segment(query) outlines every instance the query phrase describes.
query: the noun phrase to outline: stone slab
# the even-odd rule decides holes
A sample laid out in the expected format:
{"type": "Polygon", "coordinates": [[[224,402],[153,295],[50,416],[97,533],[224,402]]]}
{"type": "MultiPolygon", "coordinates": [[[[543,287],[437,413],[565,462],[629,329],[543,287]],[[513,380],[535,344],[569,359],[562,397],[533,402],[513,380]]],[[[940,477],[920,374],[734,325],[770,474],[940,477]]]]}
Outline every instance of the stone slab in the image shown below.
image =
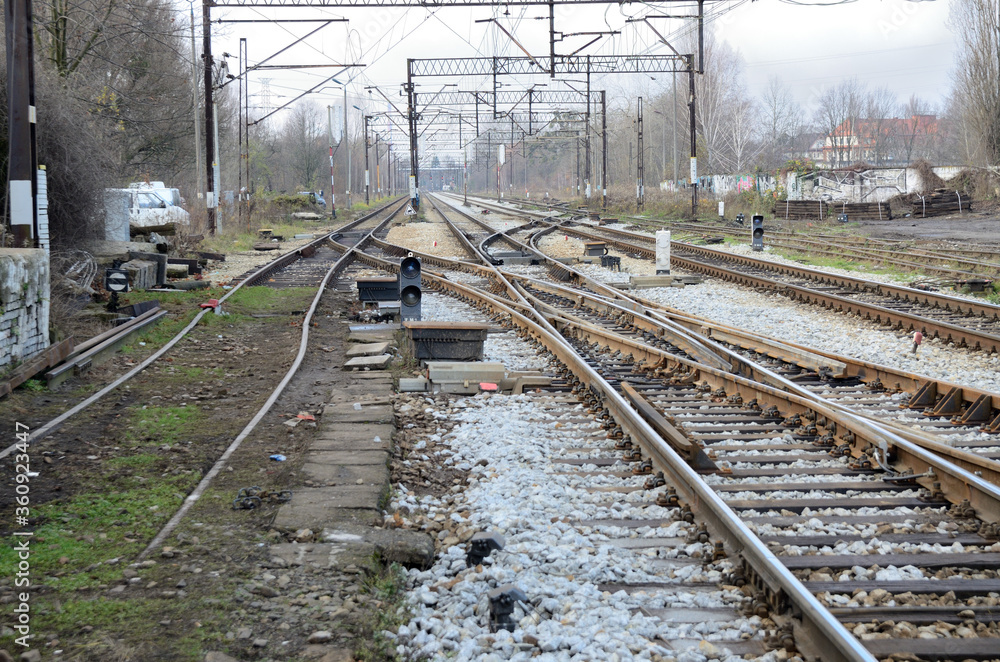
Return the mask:
{"type": "Polygon", "coordinates": [[[388,487],[384,484],[378,485],[349,485],[296,490],[291,501],[281,506],[272,525],[278,530],[293,531],[304,528],[313,528],[331,527],[344,522],[373,525],[381,517],[377,507],[388,487]]]}
{"type": "Polygon", "coordinates": [[[346,352],[346,356],[350,358],[362,356],[369,356],[380,355],[386,353],[389,346],[389,342],[380,342],[376,343],[365,343],[352,345],[346,352]]]}
{"type": "MultiPolygon", "coordinates": [[[[328,487],[335,486],[388,486],[390,475],[384,460],[381,464],[350,465],[333,463],[311,462],[308,457],[306,463],[302,466],[301,471],[309,481],[328,487]]],[[[385,452],[381,452],[384,459],[388,456],[385,452]]]]}
{"type": "Polygon", "coordinates": [[[359,343],[392,342],[395,337],[395,335],[399,330],[398,326],[382,330],[351,331],[347,338],[348,342],[359,343]]]}
{"type": "Polygon", "coordinates": [[[377,466],[386,466],[388,455],[386,450],[352,450],[308,451],[306,457],[306,462],[311,463],[331,465],[349,465],[358,466],[362,465],[377,466]]]}
{"type": "Polygon", "coordinates": [[[371,551],[378,551],[386,563],[397,562],[409,567],[429,567],[434,558],[434,541],[427,533],[402,529],[375,529],[363,526],[345,524],[321,529],[318,538],[323,542],[307,543],[285,543],[273,545],[269,548],[270,557],[282,559],[287,564],[293,566],[307,565],[321,569],[339,568],[345,565],[345,553],[365,547],[369,550],[366,555],[370,557],[371,551]]]}
{"type": "Polygon", "coordinates": [[[384,370],[391,361],[393,355],[387,354],[383,354],[376,356],[359,356],[351,359],[344,363],[344,368],[349,369],[356,369],[361,370],[365,369],[374,370],[384,370]]]}
{"type": "Polygon", "coordinates": [[[376,405],[366,406],[362,403],[361,409],[355,409],[352,403],[339,403],[327,405],[324,409],[323,420],[342,423],[392,423],[394,419],[393,410],[390,405],[376,405]]]}
{"type": "Polygon", "coordinates": [[[392,392],[392,379],[386,375],[386,381],[378,381],[362,384],[351,384],[338,387],[331,392],[330,403],[346,403],[350,404],[357,402],[375,404],[387,404],[386,399],[392,392]]]}
{"type": "Polygon", "coordinates": [[[391,442],[394,426],[390,424],[341,423],[323,424],[320,428],[310,447],[311,451],[328,451],[348,449],[365,450],[387,450],[391,448],[391,442]]]}

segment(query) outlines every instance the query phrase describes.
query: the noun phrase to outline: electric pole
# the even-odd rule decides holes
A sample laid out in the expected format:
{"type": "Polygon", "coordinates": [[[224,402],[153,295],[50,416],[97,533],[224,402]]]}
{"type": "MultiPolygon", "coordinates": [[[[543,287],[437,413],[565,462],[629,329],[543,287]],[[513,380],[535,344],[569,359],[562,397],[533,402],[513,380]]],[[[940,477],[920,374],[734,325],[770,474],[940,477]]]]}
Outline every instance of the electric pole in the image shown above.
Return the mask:
{"type": "Polygon", "coordinates": [[[9,123],[8,132],[8,173],[9,185],[8,192],[11,231],[15,248],[34,248],[38,237],[36,200],[37,192],[36,117],[34,86],[32,21],[31,0],[7,0],[5,4],[8,110],[9,123]]]}

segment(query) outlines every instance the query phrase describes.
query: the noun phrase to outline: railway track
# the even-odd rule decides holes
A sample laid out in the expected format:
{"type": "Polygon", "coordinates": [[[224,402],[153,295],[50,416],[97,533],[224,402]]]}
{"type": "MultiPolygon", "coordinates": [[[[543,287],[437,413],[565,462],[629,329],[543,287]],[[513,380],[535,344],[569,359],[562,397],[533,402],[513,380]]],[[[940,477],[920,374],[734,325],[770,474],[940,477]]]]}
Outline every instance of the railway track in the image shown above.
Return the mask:
{"type": "MultiPolygon", "coordinates": [[[[827,651],[822,659],[867,659],[907,651],[927,659],[992,659],[996,654],[995,519],[995,506],[979,507],[989,521],[976,520],[976,510],[943,485],[958,476],[962,489],[984,490],[990,503],[997,491],[938,457],[932,459],[940,473],[929,473],[921,462],[928,457],[901,439],[886,447],[883,441],[894,433],[866,426],[810,396],[799,396],[696,362],[661,337],[657,342],[668,349],[648,347],[652,332],[633,328],[622,334],[621,319],[608,321],[615,334],[581,317],[579,298],[537,297],[526,288],[516,288],[547,306],[560,309],[544,315],[579,352],[571,357],[554,337],[542,341],[567,367],[561,375],[603,421],[604,428],[633,462],[629,470],[653,473],[644,488],[664,488],[655,472],[663,461],[664,479],[675,487],[656,496],[664,507],[690,506],[718,525],[718,502],[707,498],[676,459],[684,457],[709,478],[716,497],[750,529],[764,536],[758,540],[820,605],[814,621],[805,625],[812,635],[836,622],[849,625],[868,650],[865,654],[841,640],[836,656],[827,651]],[[662,447],[671,430],[680,433],[670,454],[662,447]],[[699,495],[685,503],[679,483],[699,495]],[[651,436],[642,423],[657,429],[651,436]],[[816,539],[797,540],[808,533],[816,539]]],[[[762,569],[738,527],[721,535],[747,555],[731,581],[748,586],[748,610],[759,613],[781,612],[792,603],[803,614],[818,607],[806,597],[772,587],[788,578],[777,568],[762,569]]],[[[466,286],[434,278],[434,284],[495,312],[502,305],[493,292],[477,294],[466,286]]],[[[509,306],[504,313],[536,341],[547,334],[509,306]]],[[[578,462],[583,466],[620,467],[620,458],[593,455],[578,462]]],[[[623,528],[663,525],[663,519],[638,519],[623,528]]],[[[800,376],[780,365],[785,378],[800,376]]],[[[654,583],[629,590],[658,590],[654,583]]]]}
{"type": "MultiPolygon", "coordinates": [[[[996,251],[954,248],[949,248],[947,252],[894,242],[811,232],[807,235],[801,232],[767,227],[767,245],[783,248],[787,252],[857,260],[863,263],[901,268],[935,275],[933,281],[942,286],[966,286],[981,288],[989,284],[1000,272],[1000,263],[995,262],[996,251]]],[[[690,233],[694,236],[704,236],[706,232],[722,236],[746,238],[750,228],[737,228],[717,223],[693,223],[681,221],[662,222],[634,216],[619,216],[623,221],[652,229],[667,229],[690,233]]],[[[572,215],[580,213],[564,204],[549,204],[520,199],[511,199],[518,204],[552,210],[572,215]]]]}
{"type": "MultiPolygon", "coordinates": [[[[756,288],[777,291],[796,300],[821,306],[828,309],[869,319],[879,324],[907,331],[920,330],[928,337],[936,337],[959,346],[991,353],[1000,351],[1000,307],[973,300],[778,263],[679,242],[672,242],[671,261],[677,268],[756,288]]],[[[558,227],[558,231],[593,240],[602,240],[626,253],[648,259],[655,258],[654,238],[637,233],[606,228],[583,228],[564,224],[558,227]]]]}

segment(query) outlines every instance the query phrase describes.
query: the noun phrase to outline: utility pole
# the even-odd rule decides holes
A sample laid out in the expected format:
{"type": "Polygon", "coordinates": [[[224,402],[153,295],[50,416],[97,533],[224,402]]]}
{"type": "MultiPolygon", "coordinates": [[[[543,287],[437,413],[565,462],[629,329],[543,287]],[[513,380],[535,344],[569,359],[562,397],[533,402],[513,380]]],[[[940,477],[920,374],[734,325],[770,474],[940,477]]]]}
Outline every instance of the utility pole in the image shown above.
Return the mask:
{"type": "MultiPolygon", "coordinates": [[[[199,99],[197,83],[198,72],[196,46],[194,2],[190,6],[190,26],[192,69],[192,84],[194,136],[196,160],[196,174],[195,179],[197,183],[197,200],[204,200],[204,190],[199,178],[202,171],[202,157],[199,118],[199,99]]],[[[245,39],[241,39],[241,46],[245,46],[245,39]]]]}
{"type": "Polygon", "coordinates": [[[608,170],[607,169],[607,132],[606,99],[606,90],[601,90],[602,121],[602,168],[601,173],[602,195],[602,209],[607,209],[608,170]]]}
{"type": "Polygon", "coordinates": [[[343,134],[343,139],[346,144],[346,164],[347,184],[346,188],[347,206],[348,212],[352,206],[351,193],[351,172],[352,168],[351,153],[351,143],[348,132],[348,114],[347,91],[347,85],[343,85],[344,99],[343,134]]]}
{"type": "Polygon", "coordinates": [[[640,96],[637,101],[637,131],[636,178],[637,212],[643,210],[644,202],[644,159],[643,128],[642,97],[640,96]]]}
{"type": "Polygon", "coordinates": [[[9,119],[8,136],[8,196],[10,212],[10,223],[14,246],[18,248],[34,248],[38,239],[37,216],[37,162],[35,129],[36,125],[33,56],[33,30],[30,0],[5,0],[5,26],[7,70],[8,115],[9,119]]]}
{"type": "Polygon", "coordinates": [[[378,135],[376,132],[375,137],[375,193],[376,197],[381,198],[382,196],[382,177],[381,162],[379,161],[378,150],[378,135]]]}
{"type": "Polygon", "coordinates": [[[369,115],[364,115],[364,132],[365,154],[365,197],[366,205],[370,205],[370,186],[369,163],[369,156],[370,146],[368,136],[369,115]]]}
{"type": "Polygon", "coordinates": [[[690,153],[692,196],[692,218],[697,219],[698,188],[697,179],[697,156],[695,102],[694,54],[688,56],[689,94],[689,118],[690,140],[690,153]]]}
{"type": "Polygon", "coordinates": [[[459,113],[459,140],[463,153],[463,204],[468,205],[467,195],[468,189],[468,177],[467,148],[462,141],[462,117],[459,113]]]}
{"type": "Polygon", "coordinates": [[[585,136],[585,156],[584,179],[586,204],[589,205],[591,193],[591,146],[590,131],[591,109],[591,101],[590,96],[591,90],[590,57],[587,55],[586,90],[585,136]]]}
{"type": "Polygon", "coordinates": [[[672,93],[673,119],[672,128],[672,150],[673,178],[674,186],[676,187],[678,180],[677,140],[677,89],[676,70],[671,73],[673,78],[672,93]]]}
{"type": "Polygon", "coordinates": [[[335,186],[334,179],[334,149],[333,126],[333,107],[328,104],[328,124],[329,146],[330,179],[331,187],[331,218],[336,220],[335,186]]]}
{"type": "Polygon", "coordinates": [[[207,232],[211,235],[216,234],[216,209],[217,205],[216,184],[214,174],[215,163],[211,163],[211,158],[214,153],[213,80],[213,60],[211,46],[211,21],[210,10],[212,0],[203,0],[202,14],[203,30],[203,49],[204,81],[206,161],[208,166],[206,170],[206,192],[207,232]]]}

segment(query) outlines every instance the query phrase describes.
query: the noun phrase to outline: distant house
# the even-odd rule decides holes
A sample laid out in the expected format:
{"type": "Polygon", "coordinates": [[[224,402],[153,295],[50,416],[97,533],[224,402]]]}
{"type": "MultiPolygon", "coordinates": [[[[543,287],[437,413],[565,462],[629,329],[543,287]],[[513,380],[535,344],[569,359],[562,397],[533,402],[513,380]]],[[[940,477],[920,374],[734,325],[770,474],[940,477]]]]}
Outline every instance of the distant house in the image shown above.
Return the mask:
{"type": "Polygon", "coordinates": [[[814,161],[832,167],[842,167],[861,162],[882,166],[907,164],[918,158],[928,158],[939,129],[939,122],[936,116],[921,114],[906,119],[896,118],[845,120],[831,133],[823,136],[821,148],[814,161]]]}

